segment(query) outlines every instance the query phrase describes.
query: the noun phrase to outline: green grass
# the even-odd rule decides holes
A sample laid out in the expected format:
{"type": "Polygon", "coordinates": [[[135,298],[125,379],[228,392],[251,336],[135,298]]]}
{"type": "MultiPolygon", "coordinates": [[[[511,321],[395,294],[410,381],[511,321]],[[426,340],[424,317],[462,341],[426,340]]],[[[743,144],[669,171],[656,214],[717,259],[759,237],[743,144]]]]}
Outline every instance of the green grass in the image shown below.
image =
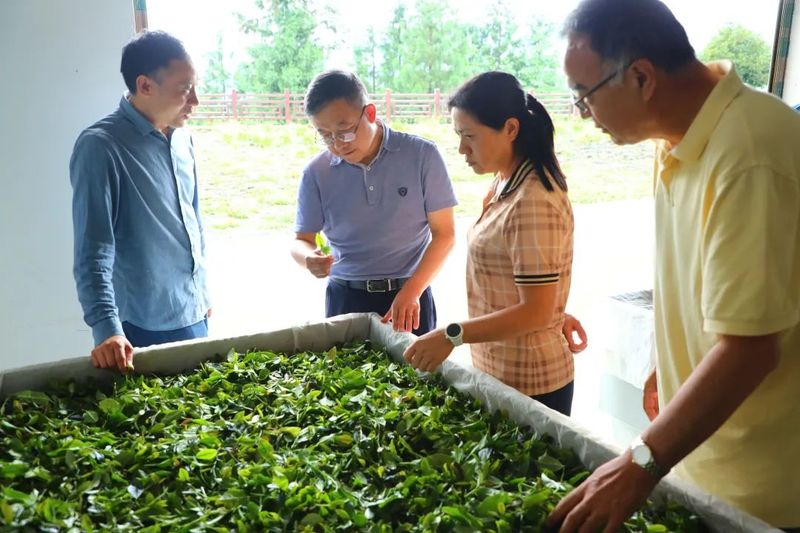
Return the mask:
{"type": "MultiPolygon", "coordinates": [[[[202,190],[202,207],[207,227],[217,230],[263,232],[292,230],[295,213],[295,201],[300,173],[308,160],[320,150],[311,127],[305,123],[288,124],[254,124],[227,122],[192,126],[202,190]]],[[[653,146],[647,143],[635,146],[616,147],[590,122],[567,117],[556,117],[556,145],[560,160],[567,177],[572,201],[577,204],[641,198],[651,194],[653,146]]],[[[412,123],[392,123],[394,129],[422,136],[435,142],[442,153],[452,178],[460,204],[455,212],[458,217],[476,217],[491,177],[475,175],[458,152],[457,139],[450,124],[431,120],[412,123]]]]}

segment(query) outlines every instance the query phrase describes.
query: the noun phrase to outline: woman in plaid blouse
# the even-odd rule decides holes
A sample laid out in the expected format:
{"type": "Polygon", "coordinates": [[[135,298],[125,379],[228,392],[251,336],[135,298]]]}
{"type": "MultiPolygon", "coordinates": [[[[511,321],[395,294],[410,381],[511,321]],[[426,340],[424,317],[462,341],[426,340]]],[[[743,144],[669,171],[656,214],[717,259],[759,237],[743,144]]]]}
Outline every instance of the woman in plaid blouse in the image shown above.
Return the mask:
{"type": "Polygon", "coordinates": [[[467,288],[470,319],[423,335],[408,348],[404,357],[413,367],[428,371],[434,371],[458,344],[469,342],[474,365],[520,391],[567,415],[571,409],[574,374],[572,347],[570,329],[576,328],[582,334],[579,323],[564,313],[570,287],[573,252],[573,213],[567,194],[567,183],[554,151],[552,120],[543,106],[531,95],[526,93],[514,76],[501,72],[485,72],[466,82],[449,100],[454,126],[460,139],[459,150],[475,173],[495,175],[483,203],[482,213],[468,234],[467,288]]]}

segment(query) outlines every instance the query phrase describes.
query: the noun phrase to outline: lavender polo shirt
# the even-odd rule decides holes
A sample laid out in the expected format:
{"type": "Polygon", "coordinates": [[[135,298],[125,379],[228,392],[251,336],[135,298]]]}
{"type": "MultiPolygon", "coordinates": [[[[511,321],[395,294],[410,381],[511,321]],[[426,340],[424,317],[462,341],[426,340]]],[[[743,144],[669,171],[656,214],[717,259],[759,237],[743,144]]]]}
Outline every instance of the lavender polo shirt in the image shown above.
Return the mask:
{"type": "Polygon", "coordinates": [[[431,238],[427,217],[429,213],[458,205],[442,156],[433,143],[419,137],[395,131],[383,124],[383,138],[379,153],[369,165],[351,164],[325,150],[313,158],[303,171],[299,188],[295,231],[299,233],[315,233],[323,231],[328,240],[335,260],[330,276],[347,280],[359,280],[410,277],[415,271],[431,238]]]}

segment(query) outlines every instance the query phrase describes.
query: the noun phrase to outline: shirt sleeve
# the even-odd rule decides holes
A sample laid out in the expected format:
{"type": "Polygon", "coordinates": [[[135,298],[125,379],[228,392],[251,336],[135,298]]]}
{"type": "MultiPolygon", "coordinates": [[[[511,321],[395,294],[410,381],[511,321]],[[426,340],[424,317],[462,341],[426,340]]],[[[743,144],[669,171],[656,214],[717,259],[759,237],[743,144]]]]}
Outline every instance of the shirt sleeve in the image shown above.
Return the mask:
{"type": "Polygon", "coordinates": [[[798,220],[800,216],[800,192],[795,178],[779,175],[768,167],[760,166],[719,182],[708,210],[703,230],[702,253],[702,310],[705,330],[709,333],[748,336],[765,335],[785,330],[799,321],[800,295],[797,290],[798,248],[798,220]]]}
{"type": "MultiPolygon", "coordinates": [[[[194,193],[192,201],[192,206],[197,220],[200,237],[201,249],[201,254],[203,261],[207,261],[206,242],[205,226],[201,215],[199,194],[200,190],[193,139],[190,135],[189,140],[189,146],[192,160],[194,179],[194,193]]],[[[213,303],[211,299],[210,291],[206,290],[207,303],[210,308],[213,303]]]]}
{"type": "Polygon", "coordinates": [[[310,168],[306,168],[301,177],[298,193],[295,230],[298,233],[318,233],[324,228],[324,216],[320,190],[313,173],[310,168]]]}
{"type": "Polygon", "coordinates": [[[434,212],[442,209],[454,207],[458,204],[448,172],[442,156],[434,144],[424,144],[421,175],[425,208],[426,213],[434,212]]]}
{"type": "MultiPolygon", "coordinates": [[[[526,194],[513,208],[503,230],[505,244],[512,262],[515,284],[522,286],[535,286],[558,283],[566,268],[565,261],[570,256],[572,244],[572,226],[571,211],[562,210],[549,198],[532,193],[531,188],[522,188],[516,194],[526,194]]],[[[533,175],[525,179],[537,179],[533,175]]],[[[540,191],[544,194],[558,194],[540,191]]]]}
{"type": "Polygon", "coordinates": [[[113,283],[113,271],[115,251],[114,223],[118,206],[119,182],[118,173],[109,149],[104,140],[98,134],[84,133],[77,140],[70,162],[70,178],[73,190],[72,211],[73,216],[74,258],[73,271],[79,300],[83,310],[85,322],[91,327],[95,344],[99,344],[112,335],[124,335],[118,314],[113,283]]]}
{"type": "Polygon", "coordinates": [[[200,189],[193,140],[190,135],[189,140],[189,147],[192,159],[194,182],[194,194],[192,200],[192,206],[197,219],[201,243],[201,254],[205,259],[206,255],[206,246],[205,229],[202,216],[201,217],[199,194],[200,189]]]}

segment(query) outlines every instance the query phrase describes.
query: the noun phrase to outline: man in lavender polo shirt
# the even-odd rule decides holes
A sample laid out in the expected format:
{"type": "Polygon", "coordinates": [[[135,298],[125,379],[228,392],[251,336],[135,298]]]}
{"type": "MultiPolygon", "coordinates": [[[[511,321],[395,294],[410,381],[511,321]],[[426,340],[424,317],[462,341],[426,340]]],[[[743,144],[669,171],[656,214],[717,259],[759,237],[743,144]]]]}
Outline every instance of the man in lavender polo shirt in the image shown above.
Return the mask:
{"type": "Polygon", "coordinates": [[[429,285],[443,264],[454,243],[454,223],[453,208],[457,203],[443,159],[433,143],[424,139],[395,131],[378,119],[375,104],[369,103],[364,85],[354,74],[341,71],[328,71],[317,76],[310,85],[305,100],[305,110],[327,149],[313,158],[303,171],[298,196],[296,234],[292,254],[297,263],[319,278],[330,277],[326,293],[326,316],[356,312],[376,312],[383,316],[384,322],[392,321],[395,330],[422,334],[436,328],[436,310],[429,285]],[[317,247],[316,236],[323,231],[332,248],[328,255],[317,247]]]}

